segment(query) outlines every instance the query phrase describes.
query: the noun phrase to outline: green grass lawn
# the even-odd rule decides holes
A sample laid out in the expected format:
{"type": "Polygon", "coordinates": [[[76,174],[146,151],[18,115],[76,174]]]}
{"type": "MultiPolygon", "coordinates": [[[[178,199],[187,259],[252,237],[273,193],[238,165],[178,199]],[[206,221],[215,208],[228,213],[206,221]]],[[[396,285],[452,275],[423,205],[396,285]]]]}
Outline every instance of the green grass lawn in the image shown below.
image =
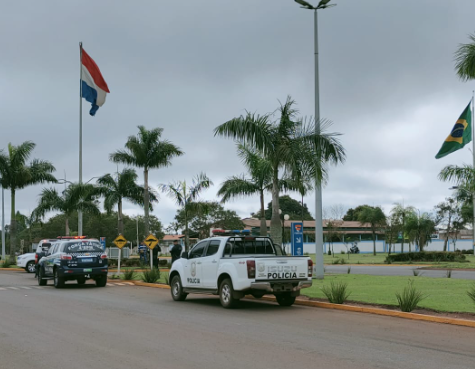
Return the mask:
{"type": "MultiPolygon", "coordinates": [[[[160,275],[160,279],[156,282],[159,283],[166,283],[165,277],[168,276],[168,272],[161,272],[160,275]]],[[[142,281],[141,276],[142,276],[142,272],[138,272],[135,274],[135,278],[132,280],[141,281],[142,281]]],[[[122,280],[124,274],[122,271],[122,267],[121,269],[120,278],[111,278],[111,275],[109,275],[109,279],[118,281],[122,280]]],[[[116,273],[112,273],[116,275],[118,274],[116,273]]]]}
{"type": "Polygon", "coordinates": [[[311,297],[322,298],[327,299],[320,288],[325,285],[329,286],[332,281],[337,282],[344,282],[348,284],[348,289],[351,293],[348,300],[368,303],[397,306],[396,292],[402,292],[409,280],[413,280],[416,288],[421,291],[427,296],[419,305],[422,308],[427,308],[443,312],[464,312],[475,313],[475,303],[465,294],[475,285],[474,281],[446,278],[405,277],[383,276],[377,276],[344,274],[344,275],[325,276],[324,280],[314,280],[311,288],[302,290],[302,294],[311,297]]]}
{"type": "MultiPolygon", "coordinates": [[[[333,256],[325,254],[324,257],[324,264],[328,265],[332,265],[334,261],[341,259],[345,260],[346,264],[381,264],[386,265],[384,261],[387,255],[386,253],[379,253],[375,256],[368,254],[336,254],[333,256]]],[[[398,262],[390,264],[392,265],[403,265],[412,264],[432,266],[436,268],[451,269],[459,269],[464,268],[471,269],[475,269],[475,255],[465,255],[468,262],[439,262],[441,263],[433,262],[398,262]]],[[[311,259],[315,262],[315,254],[310,254],[311,259]]]]}

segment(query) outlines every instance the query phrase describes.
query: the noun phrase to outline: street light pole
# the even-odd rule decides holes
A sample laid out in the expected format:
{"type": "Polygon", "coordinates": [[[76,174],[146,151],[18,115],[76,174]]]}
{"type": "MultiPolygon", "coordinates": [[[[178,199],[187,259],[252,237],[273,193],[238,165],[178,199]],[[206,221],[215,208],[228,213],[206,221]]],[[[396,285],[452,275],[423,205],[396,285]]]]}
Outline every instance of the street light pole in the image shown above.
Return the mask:
{"type": "Polygon", "coordinates": [[[2,238],[1,236],[2,244],[2,260],[5,260],[5,220],[4,201],[4,189],[2,185],[2,238]]]}
{"type": "Polygon", "coordinates": [[[454,186],[448,189],[453,190],[459,190],[468,194],[472,197],[473,212],[472,217],[472,225],[473,231],[472,229],[473,235],[472,234],[473,238],[472,244],[474,255],[475,257],[475,192],[469,191],[465,189],[458,186],[454,186]]]}
{"type": "MultiPolygon", "coordinates": [[[[322,197],[322,191],[321,182],[317,176],[315,179],[315,250],[316,257],[315,270],[313,274],[314,278],[319,279],[324,279],[323,247],[323,230],[322,197]]],[[[321,130],[320,123],[319,81],[319,59],[318,36],[318,9],[324,9],[336,5],[327,5],[332,0],[320,0],[319,4],[315,7],[303,0],[294,0],[302,6],[302,8],[314,11],[314,48],[315,70],[315,133],[319,134],[321,130]]]]}

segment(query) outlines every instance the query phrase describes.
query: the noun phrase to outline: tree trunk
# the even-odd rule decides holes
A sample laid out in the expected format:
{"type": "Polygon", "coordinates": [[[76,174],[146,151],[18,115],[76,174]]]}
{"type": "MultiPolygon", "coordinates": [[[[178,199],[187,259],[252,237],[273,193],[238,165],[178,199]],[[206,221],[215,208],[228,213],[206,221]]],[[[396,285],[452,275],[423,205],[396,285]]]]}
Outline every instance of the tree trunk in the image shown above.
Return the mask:
{"type": "Polygon", "coordinates": [[[373,255],[376,256],[376,239],[375,234],[376,236],[374,229],[373,232],[373,255]]]}
{"type": "Polygon", "coordinates": [[[409,250],[409,254],[411,251],[411,242],[409,242],[408,244],[409,250]]]}
{"type": "Polygon", "coordinates": [[[186,202],[185,204],[185,210],[184,214],[185,220],[185,251],[188,252],[189,248],[189,237],[188,220],[188,216],[186,206],[186,202]]]}
{"type": "Polygon", "coordinates": [[[267,227],[265,215],[264,195],[264,191],[262,190],[260,190],[260,200],[261,208],[260,227],[260,235],[263,236],[267,236],[267,227]]]}
{"type": "Polygon", "coordinates": [[[65,236],[69,236],[70,235],[69,220],[69,218],[67,214],[65,217],[65,236]]]}
{"type": "Polygon", "coordinates": [[[15,256],[16,246],[16,228],[15,207],[15,191],[13,188],[11,191],[11,213],[10,234],[10,256],[13,257],[15,256]]]}
{"type": "MultiPolygon", "coordinates": [[[[122,200],[120,197],[118,204],[118,232],[123,235],[124,232],[122,208],[122,200]]],[[[145,235],[148,236],[148,235],[149,234],[145,235]]]]}
{"type": "Polygon", "coordinates": [[[149,227],[149,199],[148,178],[148,168],[144,168],[144,219],[145,237],[146,237],[150,234],[149,227]]]}
{"type": "Polygon", "coordinates": [[[302,224],[304,221],[304,196],[305,195],[301,194],[301,198],[302,200],[301,205],[302,207],[301,212],[302,224]]]}
{"type": "Polygon", "coordinates": [[[402,219],[402,226],[401,231],[402,235],[401,252],[402,254],[404,251],[404,225],[405,221],[404,217],[404,213],[403,212],[402,219]]]}
{"type": "Polygon", "coordinates": [[[277,244],[282,245],[282,227],[279,212],[279,197],[278,174],[278,169],[274,168],[273,173],[273,177],[272,200],[272,213],[270,230],[270,234],[273,242],[277,244]]]}

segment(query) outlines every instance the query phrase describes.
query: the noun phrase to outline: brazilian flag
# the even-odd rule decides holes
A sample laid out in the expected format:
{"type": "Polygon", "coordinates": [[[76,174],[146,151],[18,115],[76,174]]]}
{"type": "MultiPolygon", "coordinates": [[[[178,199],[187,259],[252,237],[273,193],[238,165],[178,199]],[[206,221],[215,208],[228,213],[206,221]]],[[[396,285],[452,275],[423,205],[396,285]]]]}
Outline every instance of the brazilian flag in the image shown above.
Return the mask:
{"type": "Polygon", "coordinates": [[[446,139],[439,151],[435,157],[437,159],[441,158],[464,147],[467,143],[471,142],[472,138],[472,132],[471,123],[472,119],[471,106],[470,102],[459,118],[456,122],[450,134],[446,139]]]}

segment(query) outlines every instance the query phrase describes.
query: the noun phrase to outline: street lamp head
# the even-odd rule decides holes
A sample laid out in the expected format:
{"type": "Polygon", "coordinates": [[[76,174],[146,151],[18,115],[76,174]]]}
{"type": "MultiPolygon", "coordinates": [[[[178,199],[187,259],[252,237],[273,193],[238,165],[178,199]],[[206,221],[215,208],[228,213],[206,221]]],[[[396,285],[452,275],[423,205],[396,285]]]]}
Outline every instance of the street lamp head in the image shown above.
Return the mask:
{"type": "Polygon", "coordinates": [[[450,190],[456,190],[460,188],[457,186],[453,186],[448,189],[450,190]]]}
{"type": "Polygon", "coordinates": [[[309,3],[303,0],[293,0],[296,2],[301,5],[303,5],[300,7],[309,10],[311,10],[324,9],[329,7],[336,6],[336,4],[332,4],[328,5],[328,3],[332,0],[321,0],[317,6],[315,7],[313,6],[309,3]]]}
{"type": "Polygon", "coordinates": [[[284,220],[288,221],[290,218],[291,217],[287,214],[284,215],[284,220]]]}
{"type": "Polygon", "coordinates": [[[302,4],[301,8],[312,10],[316,9],[316,8],[312,6],[312,5],[307,2],[303,0],[293,0],[296,2],[300,4],[301,6],[302,4]]]}

